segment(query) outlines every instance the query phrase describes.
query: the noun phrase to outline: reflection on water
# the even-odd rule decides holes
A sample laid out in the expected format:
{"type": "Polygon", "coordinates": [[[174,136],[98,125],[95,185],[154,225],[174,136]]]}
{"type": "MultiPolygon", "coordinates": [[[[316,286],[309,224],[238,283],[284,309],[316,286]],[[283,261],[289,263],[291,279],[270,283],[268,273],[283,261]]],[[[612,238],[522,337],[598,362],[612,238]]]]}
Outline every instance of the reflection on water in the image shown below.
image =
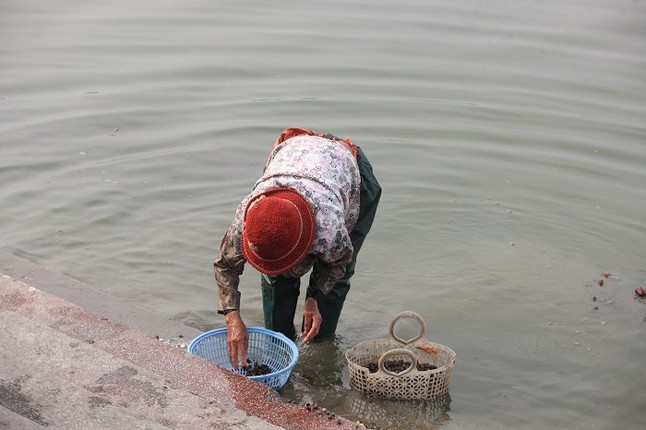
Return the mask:
{"type": "Polygon", "coordinates": [[[383,400],[367,399],[360,394],[353,391],[349,393],[347,402],[351,413],[368,426],[378,426],[391,429],[434,429],[441,428],[442,424],[451,420],[449,415],[451,399],[449,393],[431,401],[413,400],[383,400]],[[407,412],[404,418],[401,414],[402,409],[407,412]]]}

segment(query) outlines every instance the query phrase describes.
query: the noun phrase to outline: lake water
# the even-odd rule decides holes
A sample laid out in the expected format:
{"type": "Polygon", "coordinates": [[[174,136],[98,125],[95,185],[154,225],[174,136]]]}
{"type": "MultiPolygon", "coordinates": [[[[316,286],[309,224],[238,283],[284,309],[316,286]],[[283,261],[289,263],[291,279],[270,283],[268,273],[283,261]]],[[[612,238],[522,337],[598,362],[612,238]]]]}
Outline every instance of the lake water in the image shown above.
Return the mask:
{"type": "MultiPolygon", "coordinates": [[[[336,340],[303,347],[301,361],[282,395],[298,402],[312,401],[350,419],[394,429],[646,429],[646,304],[636,299],[634,289],[646,285],[646,2],[635,0],[587,0],[343,1],[87,1],[3,0],[0,9],[0,247],[203,330],[221,326],[211,268],[218,244],[238,204],[259,176],[271,143],[284,128],[295,125],[352,138],[368,155],[384,189],[375,225],[359,256],[358,269],[336,340]],[[420,313],[428,325],[427,339],[452,347],[458,355],[449,397],[437,402],[367,401],[350,388],[343,352],[360,341],[386,337],[390,320],[404,309],[420,313]]],[[[258,274],[249,267],[242,279],[243,314],[249,326],[263,324],[258,274]]]]}

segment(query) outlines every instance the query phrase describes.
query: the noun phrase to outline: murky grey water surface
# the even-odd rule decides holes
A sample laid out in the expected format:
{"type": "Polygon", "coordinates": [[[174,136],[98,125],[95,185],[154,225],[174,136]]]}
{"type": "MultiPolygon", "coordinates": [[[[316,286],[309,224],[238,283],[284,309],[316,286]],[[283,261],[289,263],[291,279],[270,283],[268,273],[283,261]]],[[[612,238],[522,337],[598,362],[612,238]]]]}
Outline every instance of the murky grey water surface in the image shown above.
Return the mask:
{"type": "MultiPolygon", "coordinates": [[[[383,186],[383,197],[376,222],[363,250],[337,340],[302,348],[302,359],[282,395],[299,402],[313,401],[351,419],[397,429],[643,429],[646,425],[646,305],[635,298],[634,289],[646,284],[646,2],[629,0],[521,1],[499,0],[370,2],[366,1],[84,1],[4,0],[0,5],[0,247],[204,330],[220,327],[211,263],[237,204],[259,176],[272,141],[285,127],[297,125],[350,137],[365,150],[383,186]],[[403,309],[419,312],[428,324],[427,338],[454,348],[458,356],[449,398],[440,403],[368,401],[350,389],[343,352],[360,341],[386,337],[389,321],[403,309]],[[614,274],[601,287],[596,282],[606,270],[614,274]]],[[[243,313],[249,325],[263,324],[258,274],[249,267],[242,279],[243,313]]]]}

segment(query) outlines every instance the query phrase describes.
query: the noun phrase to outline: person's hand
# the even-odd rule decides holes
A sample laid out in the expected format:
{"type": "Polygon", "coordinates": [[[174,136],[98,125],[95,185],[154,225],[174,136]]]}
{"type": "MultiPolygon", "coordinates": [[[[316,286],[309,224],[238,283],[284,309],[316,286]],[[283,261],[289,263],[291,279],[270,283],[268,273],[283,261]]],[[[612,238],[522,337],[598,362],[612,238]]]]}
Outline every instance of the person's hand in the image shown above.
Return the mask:
{"type": "Polygon", "coordinates": [[[319,332],[322,320],[322,317],[318,309],[318,302],[314,298],[310,297],[305,302],[303,313],[304,322],[303,325],[303,330],[299,336],[303,343],[306,343],[317,335],[319,332]]]}
{"type": "Polygon", "coordinates": [[[241,318],[239,309],[224,316],[227,329],[227,340],[229,359],[234,369],[247,365],[246,359],[247,361],[246,353],[249,342],[249,336],[246,326],[241,318]]]}

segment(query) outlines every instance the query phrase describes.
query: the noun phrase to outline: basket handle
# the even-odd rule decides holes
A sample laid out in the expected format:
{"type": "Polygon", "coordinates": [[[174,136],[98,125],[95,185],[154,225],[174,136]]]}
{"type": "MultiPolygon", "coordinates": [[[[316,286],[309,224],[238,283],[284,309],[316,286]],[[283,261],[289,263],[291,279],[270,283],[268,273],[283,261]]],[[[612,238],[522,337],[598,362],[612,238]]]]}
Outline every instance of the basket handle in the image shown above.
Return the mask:
{"type": "Polygon", "coordinates": [[[406,311],[399,314],[391,321],[389,331],[390,337],[402,344],[407,345],[416,341],[424,337],[426,332],[426,325],[424,321],[420,315],[414,312],[410,311],[406,311]],[[398,321],[404,318],[410,318],[415,320],[419,323],[420,327],[420,333],[415,337],[408,340],[405,340],[396,335],[394,331],[395,326],[398,321]]]}
{"type": "Polygon", "coordinates": [[[400,348],[392,349],[383,353],[380,357],[378,363],[378,368],[383,372],[389,375],[394,376],[402,376],[406,374],[412,370],[417,368],[417,356],[411,350],[400,348]],[[400,372],[394,372],[384,367],[385,360],[392,355],[407,355],[412,361],[411,365],[406,369],[400,372]]]}

